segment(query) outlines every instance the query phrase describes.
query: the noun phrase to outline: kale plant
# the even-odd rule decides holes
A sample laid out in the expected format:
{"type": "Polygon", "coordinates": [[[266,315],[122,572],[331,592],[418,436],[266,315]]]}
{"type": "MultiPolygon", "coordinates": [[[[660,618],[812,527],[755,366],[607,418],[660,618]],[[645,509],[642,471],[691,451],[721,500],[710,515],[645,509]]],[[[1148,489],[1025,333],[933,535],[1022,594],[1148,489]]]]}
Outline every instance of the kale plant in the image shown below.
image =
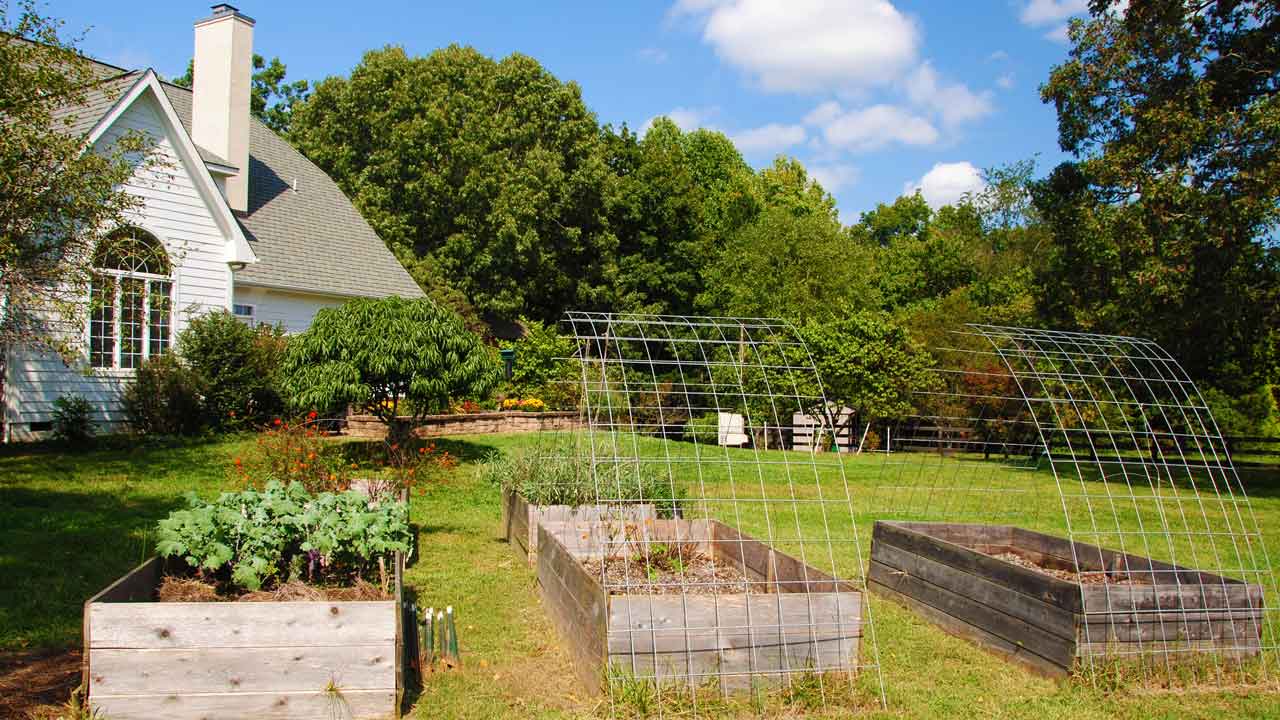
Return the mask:
{"type": "Polygon", "coordinates": [[[175,511],[159,523],[157,551],[163,556],[179,556],[198,571],[226,575],[234,585],[253,591],[307,567],[308,578],[363,575],[376,565],[379,557],[410,548],[407,505],[400,502],[374,502],[358,492],[309,494],[299,483],[268,482],[263,489],[224,493],[210,502],[188,495],[188,509],[175,511]]]}

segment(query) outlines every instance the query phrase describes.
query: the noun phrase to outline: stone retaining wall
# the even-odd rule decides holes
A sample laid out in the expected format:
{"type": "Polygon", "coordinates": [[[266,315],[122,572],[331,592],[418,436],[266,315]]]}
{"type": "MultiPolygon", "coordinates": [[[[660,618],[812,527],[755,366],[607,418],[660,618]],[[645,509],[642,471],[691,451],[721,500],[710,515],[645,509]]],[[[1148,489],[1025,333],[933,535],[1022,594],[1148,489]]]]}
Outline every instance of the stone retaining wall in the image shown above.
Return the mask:
{"type": "MultiPolygon", "coordinates": [[[[420,437],[436,437],[449,435],[571,430],[582,426],[577,411],[557,412],[498,412],[425,416],[417,424],[415,434],[420,437]]],[[[386,426],[374,415],[350,415],[347,420],[346,436],[383,440],[386,435],[386,426]]]]}

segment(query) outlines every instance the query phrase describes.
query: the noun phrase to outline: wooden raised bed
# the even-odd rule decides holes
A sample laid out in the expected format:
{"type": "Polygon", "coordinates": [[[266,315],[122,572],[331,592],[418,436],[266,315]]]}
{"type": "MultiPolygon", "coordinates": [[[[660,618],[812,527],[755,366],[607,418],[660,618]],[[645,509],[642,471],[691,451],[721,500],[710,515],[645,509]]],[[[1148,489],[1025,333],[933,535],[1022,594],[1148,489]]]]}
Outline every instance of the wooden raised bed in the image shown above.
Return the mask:
{"type": "Polygon", "coordinates": [[[1263,587],[1011,526],[876,521],[874,528],[867,589],[902,603],[953,634],[966,638],[1050,677],[1069,675],[1086,658],[1142,659],[1168,651],[1170,659],[1193,656],[1192,647],[1238,657],[1258,654],[1263,617],[1263,587]],[[1074,573],[1076,557],[1088,582],[1073,582],[993,556],[1009,552],[1039,566],[1074,573]],[[1100,582],[1103,569],[1124,582],[1100,582]]]}
{"type": "Polygon", "coordinates": [[[403,685],[405,619],[401,611],[400,559],[396,563],[396,600],[381,601],[236,602],[157,602],[156,595],[168,561],[153,557],[84,604],[84,681],[91,710],[113,720],[156,718],[205,720],[241,718],[397,718],[403,685]]]}
{"type": "Polygon", "coordinates": [[[790,672],[854,671],[857,667],[862,633],[862,592],[727,526],[712,520],[656,520],[644,523],[651,540],[697,542],[700,552],[741,570],[750,580],[768,583],[767,594],[611,594],[580,560],[603,556],[605,531],[583,527],[581,532],[562,532],[545,524],[540,527],[537,571],[542,598],[561,636],[570,646],[576,671],[585,687],[594,692],[602,690],[607,665],[627,676],[641,680],[699,685],[716,678],[725,690],[746,690],[757,680],[777,681],[790,672]],[[572,547],[563,541],[573,537],[572,547]]]}
{"type": "Polygon", "coordinates": [[[536,563],[538,547],[538,527],[544,523],[562,523],[574,526],[608,519],[617,520],[640,520],[657,518],[656,508],[653,504],[619,505],[530,505],[522,495],[504,490],[502,494],[502,519],[503,537],[517,548],[531,566],[536,563]]]}

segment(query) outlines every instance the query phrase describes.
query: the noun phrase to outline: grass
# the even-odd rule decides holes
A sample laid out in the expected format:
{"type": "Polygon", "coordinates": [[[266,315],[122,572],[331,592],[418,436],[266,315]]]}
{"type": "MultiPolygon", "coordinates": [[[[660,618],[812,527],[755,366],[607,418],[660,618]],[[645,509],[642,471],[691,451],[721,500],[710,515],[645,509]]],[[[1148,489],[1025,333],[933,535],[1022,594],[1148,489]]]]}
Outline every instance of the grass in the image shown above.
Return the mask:
{"type": "MultiPolygon", "coordinates": [[[[151,551],[153,522],[181,504],[184,491],[212,494],[229,483],[223,468],[253,441],[234,438],[225,441],[66,453],[48,448],[7,447],[0,455],[0,650],[59,648],[78,644],[82,601],[131,568],[151,551]]],[[[464,462],[454,474],[414,498],[413,520],[421,525],[420,560],[407,571],[407,583],[419,607],[454,605],[463,666],[429,676],[410,718],[564,718],[636,715],[637,706],[654,709],[667,701],[633,684],[624,690],[634,701],[612,707],[608,701],[584,696],[573,676],[570,660],[539,603],[534,573],[499,536],[499,490],[478,478],[478,460],[493,451],[508,451],[541,441],[529,435],[491,435],[438,442],[464,462]]],[[[885,513],[905,517],[942,513],[991,521],[1009,520],[1060,531],[1064,522],[1051,475],[988,463],[966,463],[939,459],[926,471],[905,467],[895,476],[883,456],[845,459],[844,475],[862,500],[855,512],[835,513],[839,503],[795,504],[774,499],[786,486],[778,472],[791,471],[801,499],[843,499],[843,479],[829,457],[800,481],[801,466],[757,466],[750,451],[715,452],[720,464],[681,474],[708,497],[739,497],[740,503],[710,502],[685,508],[692,514],[719,515],[755,534],[773,533],[776,545],[821,557],[811,540],[825,510],[833,534],[857,526],[866,553],[871,519],[885,513]],[[895,489],[866,492],[881,477],[899,477],[895,489]],[[991,503],[998,486],[1019,502],[991,503]]],[[[867,705],[865,687],[855,690],[851,703],[860,717],[1139,718],[1280,717],[1280,694],[1249,689],[1154,692],[1124,682],[1116,690],[1040,679],[928,624],[891,602],[872,600],[889,710],[867,705]]],[[[703,717],[771,716],[846,717],[849,706],[823,708],[815,680],[786,692],[718,700],[713,692],[698,708],[703,717]]],[[[1280,520],[1280,500],[1271,477],[1250,478],[1253,507],[1264,530],[1272,532],[1280,520]]],[[[1123,528],[1163,506],[1173,510],[1182,501],[1152,497],[1129,502],[1137,509],[1119,513],[1123,528]]],[[[841,570],[856,565],[856,549],[849,543],[838,545],[830,560],[841,570]]],[[[691,449],[642,440],[644,453],[686,453],[691,449]]],[[[679,716],[687,707],[663,704],[664,716],[679,716]]],[[[1076,498],[1072,518],[1088,498],[1076,498]]],[[[1084,489],[1104,491],[1099,482],[1084,489]]]]}

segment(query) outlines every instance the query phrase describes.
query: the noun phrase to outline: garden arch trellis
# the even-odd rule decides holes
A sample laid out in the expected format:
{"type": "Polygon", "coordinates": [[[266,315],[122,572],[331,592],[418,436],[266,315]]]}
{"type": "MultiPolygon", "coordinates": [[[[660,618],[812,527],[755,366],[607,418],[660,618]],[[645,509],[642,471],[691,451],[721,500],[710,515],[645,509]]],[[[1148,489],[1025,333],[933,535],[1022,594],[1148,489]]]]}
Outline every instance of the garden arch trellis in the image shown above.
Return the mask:
{"type": "Polygon", "coordinates": [[[1226,442],[1200,392],[1175,359],[1153,341],[1130,337],[974,324],[951,334],[952,342],[933,350],[939,361],[937,386],[919,391],[916,415],[878,424],[880,472],[862,503],[878,519],[1004,523],[1066,536],[1070,570],[1079,581],[1084,620],[1078,655],[1080,670],[1091,676],[1121,660],[1147,678],[1192,678],[1224,684],[1274,679],[1277,643],[1275,574],[1262,531],[1226,442]],[[1102,585],[1090,591],[1092,604],[1083,597],[1088,585],[1102,585]]]}
{"type": "MultiPolygon", "coordinates": [[[[871,693],[883,705],[884,693],[871,609],[863,600],[865,564],[853,494],[843,463],[833,456],[785,451],[796,416],[825,411],[829,405],[807,347],[790,323],[770,319],[569,312],[563,321],[576,341],[583,428],[572,435],[575,455],[588,465],[596,504],[608,507],[653,501],[627,491],[629,485],[649,487],[655,478],[677,497],[673,519],[636,522],[622,512],[615,527],[593,515],[556,531],[576,553],[599,538],[596,554],[615,559],[586,565],[595,582],[608,588],[608,664],[616,671],[653,683],[659,696],[686,695],[698,713],[699,690],[713,683],[721,691],[759,687],[757,681],[793,685],[803,676],[827,704],[838,695],[871,693]],[[684,561],[663,577],[653,577],[653,559],[686,541],[695,541],[703,553],[733,570],[727,574],[684,561]]],[[[544,573],[545,546],[539,541],[539,575],[544,587],[561,581],[544,573]]],[[[612,699],[618,685],[607,685],[612,699]]]]}

